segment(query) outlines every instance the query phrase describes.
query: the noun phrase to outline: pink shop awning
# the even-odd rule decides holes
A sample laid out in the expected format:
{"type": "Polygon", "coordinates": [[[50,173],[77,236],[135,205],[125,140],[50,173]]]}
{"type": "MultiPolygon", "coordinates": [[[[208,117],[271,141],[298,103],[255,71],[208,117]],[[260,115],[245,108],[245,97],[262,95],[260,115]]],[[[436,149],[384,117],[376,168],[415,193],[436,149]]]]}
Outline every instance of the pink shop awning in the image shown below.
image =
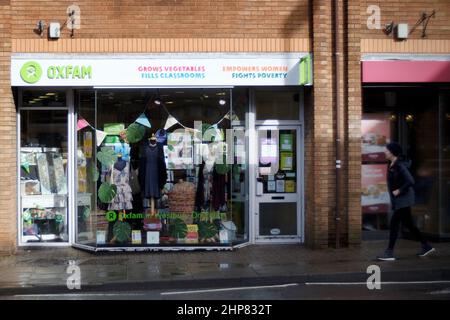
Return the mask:
{"type": "Polygon", "coordinates": [[[391,60],[387,61],[362,61],[362,83],[425,83],[450,82],[450,61],[394,61],[391,60]]]}

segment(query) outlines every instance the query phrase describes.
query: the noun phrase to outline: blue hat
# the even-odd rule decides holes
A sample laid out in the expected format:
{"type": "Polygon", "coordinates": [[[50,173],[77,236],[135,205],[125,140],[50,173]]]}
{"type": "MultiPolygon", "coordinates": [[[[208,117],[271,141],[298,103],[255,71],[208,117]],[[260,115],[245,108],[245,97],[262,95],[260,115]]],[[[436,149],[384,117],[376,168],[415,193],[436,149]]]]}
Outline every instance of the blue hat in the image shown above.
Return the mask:
{"type": "Polygon", "coordinates": [[[160,129],[156,132],[156,136],[157,142],[162,144],[166,144],[167,138],[167,133],[165,129],[160,129]]]}

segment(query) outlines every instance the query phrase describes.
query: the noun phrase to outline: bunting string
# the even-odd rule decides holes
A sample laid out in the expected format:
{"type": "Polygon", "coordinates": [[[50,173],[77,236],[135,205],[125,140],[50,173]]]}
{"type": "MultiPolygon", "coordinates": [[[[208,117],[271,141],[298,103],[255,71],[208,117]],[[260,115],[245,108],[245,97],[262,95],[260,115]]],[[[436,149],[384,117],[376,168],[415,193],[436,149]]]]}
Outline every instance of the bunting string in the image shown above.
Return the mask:
{"type": "MultiPolygon", "coordinates": [[[[89,127],[96,132],[97,142],[98,147],[103,142],[107,135],[107,133],[94,127],[88,122],[84,118],[80,117],[77,122],[77,131],[81,130],[87,127],[89,127]]],[[[178,124],[186,130],[195,132],[197,130],[195,128],[191,128],[183,124],[170,113],[165,104],[161,101],[160,105],[162,106],[164,110],[167,114],[167,119],[164,128],[166,130],[178,124]]],[[[152,96],[149,100],[142,112],[134,122],[149,128],[153,127],[145,114],[145,110],[146,111],[153,100],[154,96],[152,96]]],[[[215,123],[210,126],[216,128],[220,123],[226,119],[233,121],[235,120],[239,120],[235,114],[229,111],[215,123]]]]}

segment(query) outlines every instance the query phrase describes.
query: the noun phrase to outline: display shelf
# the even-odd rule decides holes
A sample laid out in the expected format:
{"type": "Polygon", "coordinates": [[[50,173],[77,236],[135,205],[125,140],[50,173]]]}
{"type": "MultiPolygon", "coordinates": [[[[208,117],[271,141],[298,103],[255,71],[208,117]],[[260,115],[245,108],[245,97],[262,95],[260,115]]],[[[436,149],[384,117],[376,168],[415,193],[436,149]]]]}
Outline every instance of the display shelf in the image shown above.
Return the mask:
{"type": "Polygon", "coordinates": [[[59,208],[67,206],[67,194],[53,194],[51,195],[25,195],[21,196],[22,202],[22,209],[41,207],[46,208],[59,208]]]}
{"type": "Polygon", "coordinates": [[[22,236],[22,240],[25,242],[32,242],[33,240],[48,241],[52,241],[56,240],[61,239],[61,237],[54,234],[39,234],[37,235],[26,235],[22,236]]]}
{"type": "Polygon", "coordinates": [[[61,148],[57,148],[39,147],[21,147],[20,151],[22,152],[33,153],[40,153],[51,152],[60,153],[61,148]]]}

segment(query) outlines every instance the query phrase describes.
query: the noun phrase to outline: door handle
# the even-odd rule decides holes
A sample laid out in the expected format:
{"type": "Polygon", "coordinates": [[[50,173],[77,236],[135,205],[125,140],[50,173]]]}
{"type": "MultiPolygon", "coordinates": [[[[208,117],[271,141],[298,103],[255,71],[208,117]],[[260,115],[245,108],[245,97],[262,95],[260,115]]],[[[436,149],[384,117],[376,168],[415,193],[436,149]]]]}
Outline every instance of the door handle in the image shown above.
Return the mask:
{"type": "Polygon", "coordinates": [[[283,200],[286,198],[283,196],[272,196],[271,199],[274,200],[283,200]]]}

